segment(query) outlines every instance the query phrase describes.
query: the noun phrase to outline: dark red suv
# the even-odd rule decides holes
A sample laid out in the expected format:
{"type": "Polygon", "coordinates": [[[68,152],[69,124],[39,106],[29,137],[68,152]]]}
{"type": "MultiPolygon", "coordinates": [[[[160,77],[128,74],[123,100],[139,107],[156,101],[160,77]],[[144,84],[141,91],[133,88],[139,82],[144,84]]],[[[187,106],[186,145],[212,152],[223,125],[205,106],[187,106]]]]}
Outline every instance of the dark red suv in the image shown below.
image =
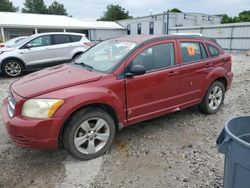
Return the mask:
{"type": "Polygon", "coordinates": [[[53,67],[26,76],[11,85],[9,97],[5,99],[2,111],[7,130],[13,141],[18,145],[24,147],[55,149],[62,145],[75,157],[86,160],[96,157],[104,153],[111,145],[117,130],[123,127],[199,104],[200,110],[208,114],[216,113],[222,105],[226,91],[230,88],[233,75],[231,71],[231,56],[225,53],[219,45],[212,39],[196,36],[176,36],[130,36],[108,40],[100,43],[87,51],[72,63],[53,67]]]}

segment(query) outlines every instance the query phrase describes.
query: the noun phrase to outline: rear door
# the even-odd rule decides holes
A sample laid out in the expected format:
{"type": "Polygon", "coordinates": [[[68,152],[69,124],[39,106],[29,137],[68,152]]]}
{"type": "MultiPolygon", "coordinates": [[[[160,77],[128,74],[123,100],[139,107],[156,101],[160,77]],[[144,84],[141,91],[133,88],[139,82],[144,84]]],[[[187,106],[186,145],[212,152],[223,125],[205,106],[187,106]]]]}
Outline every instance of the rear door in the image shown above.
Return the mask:
{"type": "Polygon", "coordinates": [[[24,61],[28,66],[31,65],[37,65],[41,64],[52,63],[54,60],[54,51],[52,45],[51,36],[49,35],[43,35],[45,36],[40,36],[27,43],[32,45],[31,46],[29,49],[25,44],[20,50],[19,48],[19,53],[23,55],[24,59],[24,61]]]}
{"type": "Polygon", "coordinates": [[[151,44],[145,46],[137,52],[132,61],[127,64],[127,66],[131,66],[133,64],[143,65],[147,72],[143,75],[134,76],[125,78],[126,90],[128,123],[131,124],[164,114],[175,109],[178,103],[178,99],[180,82],[180,68],[178,63],[178,59],[175,52],[176,44],[174,40],[169,41],[159,41],[155,43],[151,44]]]}
{"type": "Polygon", "coordinates": [[[182,93],[182,97],[180,99],[181,104],[180,102],[182,108],[198,103],[201,99],[202,95],[202,84],[207,75],[211,72],[213,68],[213,64],[211,63],[211,59],[209,59],[204,43],[201,40],[180,39],[176,41],[178,41],[179,51],[181,62],[181,83],[180,92],[182,93]]]}
{"type": "Polygon", "coordinates": [[[71,42],[70,35],[64,34],[56,34],[54,35],[53,36],[53,40],[54,58],[55,62],[57,62],[69,60],[72,58],[71,55],[71,51],[73,50],[73,46],[71,42]]]}

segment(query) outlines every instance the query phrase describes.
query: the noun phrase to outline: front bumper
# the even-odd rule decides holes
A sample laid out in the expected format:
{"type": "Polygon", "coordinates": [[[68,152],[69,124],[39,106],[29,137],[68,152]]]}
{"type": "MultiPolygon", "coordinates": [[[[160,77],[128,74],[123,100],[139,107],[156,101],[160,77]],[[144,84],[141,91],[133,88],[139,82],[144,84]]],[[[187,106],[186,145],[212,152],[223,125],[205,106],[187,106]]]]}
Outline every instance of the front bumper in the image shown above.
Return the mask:
{"type": "Polygon", "coordinates": [[[44,119],[33,119],[27,118],[20,116],[15,116],[12,118],[9,117],[7,110],[8,102],[6,98],[3,102],[2,114],[4,123],[7,131],[10,136],[10,137],[16,145],[23,147],[35,148],[40,149],[57,149],[58,147],[58,139],[61,127],[63,123],[63,118],[53,118],[42,120],[44,119]]]}

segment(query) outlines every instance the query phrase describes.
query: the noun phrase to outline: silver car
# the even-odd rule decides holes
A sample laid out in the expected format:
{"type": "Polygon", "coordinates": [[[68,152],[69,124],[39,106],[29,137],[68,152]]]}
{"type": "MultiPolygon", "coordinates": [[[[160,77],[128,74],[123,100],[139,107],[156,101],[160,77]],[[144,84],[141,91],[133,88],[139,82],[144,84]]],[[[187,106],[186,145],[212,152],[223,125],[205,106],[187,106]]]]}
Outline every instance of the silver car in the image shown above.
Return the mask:
{"type": "Polygon", "coordinates": [[[59,32],[58,32],[56,33],[46,33],[36,34],[29,37],[15,44],[9,48],[0,48],[0,72],[9,77],[16,77],[22,75],[25,70],[33,70],[42,68],[58,64],[64,63],[68,61],[77,57],[89,48],[91,45],[90,41],[86,38],[85,34],[59,32]]]}

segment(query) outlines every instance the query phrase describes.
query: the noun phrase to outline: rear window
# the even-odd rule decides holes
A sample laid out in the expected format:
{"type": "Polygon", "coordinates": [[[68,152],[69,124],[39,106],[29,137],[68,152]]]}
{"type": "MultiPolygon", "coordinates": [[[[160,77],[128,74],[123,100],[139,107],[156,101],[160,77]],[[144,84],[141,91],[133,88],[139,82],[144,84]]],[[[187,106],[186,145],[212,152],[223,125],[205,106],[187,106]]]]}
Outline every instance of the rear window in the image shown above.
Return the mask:
{"type": "Polygon", "coordinates": [[[71,42],[77,42],[81,40],[82,36],[76,35],[70,35],[71,42]]]}
{"type": "Polygon", "coordinates": [[[189,63],[201,60],[207,58],[208,56],[205,49],[203,44],[199,42],[182,42],[180,43],[182,54],[183,63],[189,63]]]}
{"type": "Polygon", "coordinates": [[[215,57],[219,55],[219,50],[215,47],[209,44],[207,46],[210,53],[212,57],[215,57]]]}
{"type": "Polygon", "coordinates": [[[70,39],[69,35],[54,35],[54,44],[61,44],[70,43],[70,39]]]}

